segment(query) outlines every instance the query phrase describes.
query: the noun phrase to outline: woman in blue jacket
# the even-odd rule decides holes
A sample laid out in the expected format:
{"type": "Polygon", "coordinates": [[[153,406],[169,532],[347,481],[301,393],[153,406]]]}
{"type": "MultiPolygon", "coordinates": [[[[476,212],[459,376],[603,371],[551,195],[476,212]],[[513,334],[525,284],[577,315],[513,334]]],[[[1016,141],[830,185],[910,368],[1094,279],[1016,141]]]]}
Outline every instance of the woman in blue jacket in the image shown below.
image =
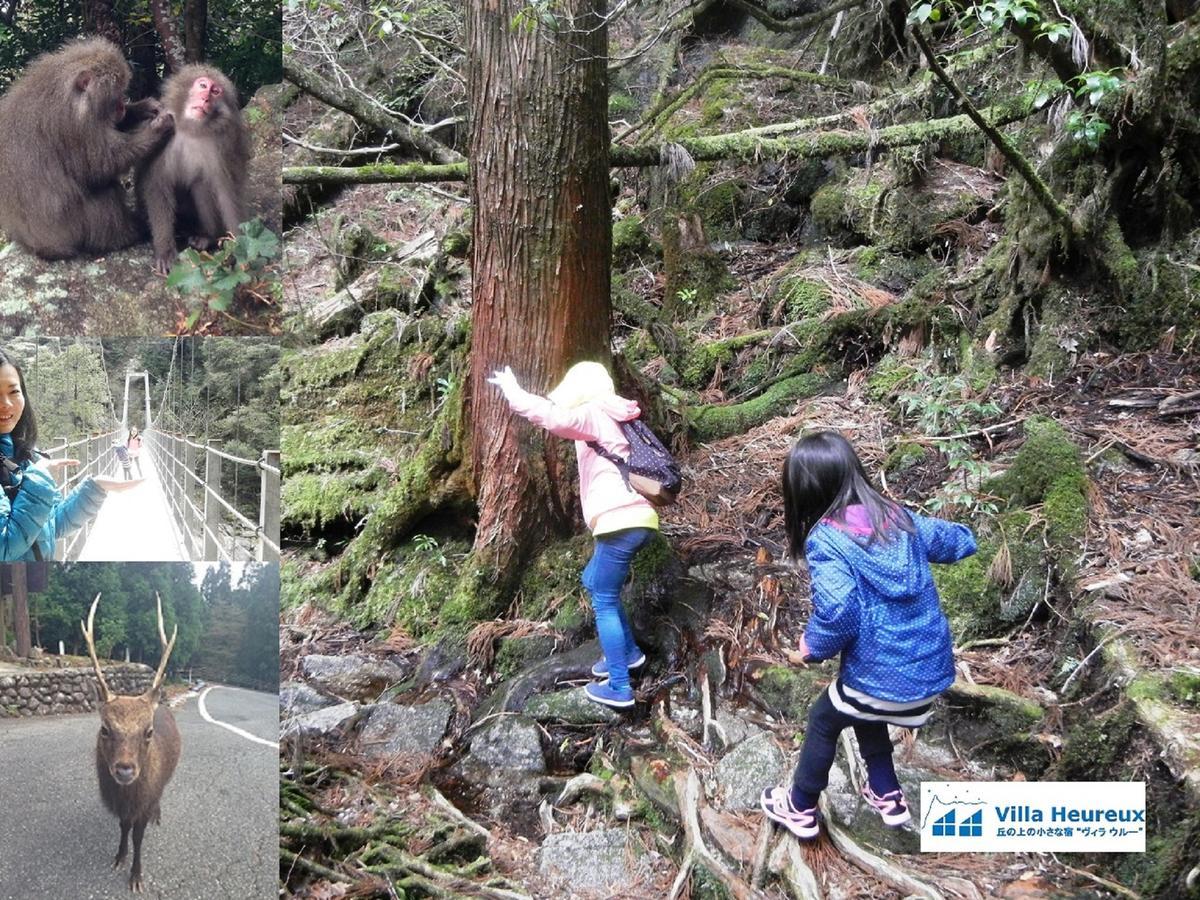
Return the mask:
{"type": "Polygon", "coordinates": [[[841,655],[839,676],[813,705],[792,785],[765,790],[760,801],[765,814],[805,840],[818,835],[817,799],[827,784],[841,730],[853,727],[869,775],[863,795],[888,825],[901,825],[911,818],[894,769],[888,724],[916,729],[930,717],[933,701],[954,682],[955,672],[950,626],[942,611],[929,564],[954,562],[976,552],[975,538],[966,526],[912,514],[874,491],[852,446],[836,432],[820,432],[801,439],[791,450],[782,470],[785,523],[792,560],[806,559],[810,578],[813,612],[799,646],[804,659],[822,660],[841,655]]]}
{"type": "Polygon", "coordinates": [[[105,479],[86,478],[64,499],[51,475],[54,470],[79,464],[75,459],[46,459],[36,448],[37,429],[35,417],[26,395],[23,374],[14,361],[0,349],[0,488],[0,561],[15,561],[53,558],[56,539],[83,525],[96,516],[108,491],[134,486],[137,482],[124,483],[105,479]]]}

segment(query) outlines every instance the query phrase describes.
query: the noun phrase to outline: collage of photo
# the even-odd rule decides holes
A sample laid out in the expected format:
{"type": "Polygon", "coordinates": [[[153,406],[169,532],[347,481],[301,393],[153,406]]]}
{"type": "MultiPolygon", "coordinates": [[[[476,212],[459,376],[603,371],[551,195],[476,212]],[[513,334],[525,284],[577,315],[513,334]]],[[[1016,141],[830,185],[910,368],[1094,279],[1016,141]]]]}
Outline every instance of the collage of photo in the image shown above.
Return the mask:
{"type": "Polygon", "coordinates": [[[0,0],[0,900],[369,900],[1117,900],[1200,899],[1200,0],[0,0]]]}

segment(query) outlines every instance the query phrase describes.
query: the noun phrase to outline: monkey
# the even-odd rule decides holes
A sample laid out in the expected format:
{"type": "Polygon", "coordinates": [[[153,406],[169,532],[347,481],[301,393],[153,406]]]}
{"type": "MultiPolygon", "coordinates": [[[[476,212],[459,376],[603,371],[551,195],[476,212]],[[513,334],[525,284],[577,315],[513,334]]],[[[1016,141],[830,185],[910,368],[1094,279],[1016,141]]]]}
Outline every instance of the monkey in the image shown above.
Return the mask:
{"type": "Polygon", "coordinates": [[[174,129],[174,117],[154,99],[128,104],[124,96],[131,77],[130,67],[116,46],[104,38],[86,38],[36,58],[0,100],[0,227],[9,237],[43,259],[56,260],[123,249],[137,242],[144,233],[127,201],[120,178],[165,141],[174,129]]]}
{"type": "Polygon", "coordinates": [[[162,104],[175,117],[176,131],[160,152],[142,161],[136,170],[135,185],[139,206],[149,221],[154,257],[154,270],[162,276],[169,272],[177,256],[176,234],[183,234],[193,249],[210,250],[224,234],[235,233],[244,218],[243,199],[250,148],[234,85],[220,70],[208,65],[188,65],[171,76],[162,88],[162,104]]]}

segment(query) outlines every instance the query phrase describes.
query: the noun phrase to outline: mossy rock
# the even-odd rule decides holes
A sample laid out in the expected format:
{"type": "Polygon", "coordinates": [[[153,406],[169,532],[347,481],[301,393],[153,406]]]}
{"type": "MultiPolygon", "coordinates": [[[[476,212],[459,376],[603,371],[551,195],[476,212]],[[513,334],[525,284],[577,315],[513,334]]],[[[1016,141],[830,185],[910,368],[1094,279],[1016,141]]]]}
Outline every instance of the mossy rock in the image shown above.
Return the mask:
{"type": "Polygon", "coordinates": [[[997,636],[1026,618],[1043,596],[1049,565],[1043,557],[1040,542],[1022,538],[1031,520],[1029,514],[1021,509],[1002,512],[993,523],[978,527],[976,554],[953,564],[932,566],[934,581],[958,643],[973,638],[997,636]],[[1015,581],[1011,587],[1005,587],[992,580],[989,573],[997,554],[1006,542],[1015,581]]]}
{"type": "Polygon", "coordinates": [[[1062,581],[1069,582],[1075,577],[1075,557],[1084,537],[1088,514],[1088,480],[1079,451],[1061,425],[1048,417],[1034,416],[1025,422],[1026,439],[1007,472],[985,485],[987,491],[1008,500],[1010,509],[1041,504],[1046,523],[1046,534],[1062,581]]]}
{"type": "Polygon", "coordinates": [[[867,378],[866,389],[868,397],[878,403],[887,402],[895,398],[920,370],[914,360],[901,358],[893,354],[888,354],[881,359],[867,378]]]}
{"type": "Polygon", "coordinates": [[[739,236],[738,223],[745,206],[744,192],[740,184],[732,179],[702,187],[693,197],[690,206],[700,217],[710,241],[733,239],[739,236]]]}
{"type": "Polygon", "coordinates": [[[806,668],[774,666],[763,669],[757,683],[758,691],[771,706],[781,712],[792,723],[802,723],[807,721],[809,709],[836,674],[828,665],[813,665],[806,668]]]}
{"type": "Polygon", "coordinates": [[[608,113],[610,118],[622,118],[637,112],[640,106],[637,100],[628,93],[610,93],[608,100],[608,113]]]}
{"type": "Polygon", "coordinates": [[[493,665],[496,675],[501,678],[511,677],[532,663],[546,659],[558,649],[559,641],[555,636],[546,634],[531,634],[520,637],[503,638],[499,641],[493,665]]]}
{"type": "Polygon", "coordinates": [[[929,456],[929,451],[923,445],[910,442],[900,442],[888,454],[883,463],[884,469],[889,475],[902,473],[922,463],[929,456]]]}
{"type": "Polygon", "coordinates": [[[1068,733],[1059,758],[1053,770],[1054,779],[1067,781],[1126,780],[1134,775],[1137,763],[1127,752],[1135,735],[1140,729],[1134,705],[1123,701],[1111,710],[1098,716],[1087,716],[1075,724],[1068,733]]]}

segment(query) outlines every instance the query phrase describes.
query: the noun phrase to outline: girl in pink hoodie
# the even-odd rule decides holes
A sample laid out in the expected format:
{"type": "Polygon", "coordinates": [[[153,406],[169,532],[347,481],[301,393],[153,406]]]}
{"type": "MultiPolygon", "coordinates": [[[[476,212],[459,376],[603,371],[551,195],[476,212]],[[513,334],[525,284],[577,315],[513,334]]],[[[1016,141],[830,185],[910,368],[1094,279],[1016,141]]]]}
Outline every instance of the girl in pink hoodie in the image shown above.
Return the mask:
{"type": "Polygon", "coordinates": [[[545,398],[523,391],[509,367],[496,372],[488,381],[500,388],[514,412],[559,437],[574,441],[578,462],[581,502],[584,518],[595,539],[595,551],[581,578],[593,605],[603,658],[592,667],[592,674],[602,680],[588,684],[585,689],[589,700],[616,708],[632,707],[635,701],[629,682],[629,670],[642,666],[647,659],[637,645],[619,595],[637,551],[659,527],[657,512],[648,500],[628,486],[617,467],[587,445],[593,440],[611,454],[628,459],[630,447],[618,423],[638,418],[640,411],[636,402],[617,396],[608,369],[596,362],[581,362],[572,367],[557,387],[545,398]]]}

